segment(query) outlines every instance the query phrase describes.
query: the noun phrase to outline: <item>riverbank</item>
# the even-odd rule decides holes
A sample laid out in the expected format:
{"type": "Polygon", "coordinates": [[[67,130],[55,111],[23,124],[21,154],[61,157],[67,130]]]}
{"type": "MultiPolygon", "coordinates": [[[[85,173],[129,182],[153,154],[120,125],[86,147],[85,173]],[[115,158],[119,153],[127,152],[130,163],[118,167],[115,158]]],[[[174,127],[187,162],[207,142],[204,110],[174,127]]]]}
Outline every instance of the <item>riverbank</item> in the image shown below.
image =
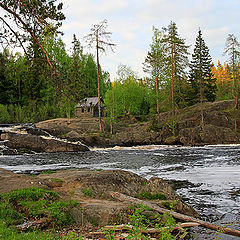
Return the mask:
{"type": "Polygon", "coordinates": [[[235,109],[234,101],[229,100],[211,103],[204,103],[203,108],[203,122],[202,124],[201,107],[199,104],[188,108],[177,110],[174,116],[172,112],[161,113],[159,125],[156,116],[152,116],[144,119],[133,117],[125,117],[119,120],[112,125],[113,131],[113,135],[110,132],[111,127],[107,119],[103,120],[104,132],[99,134],[98,129],[98,118],[55,119],[49,120],[37,123],[36,126],[62,138],[66,138],[72,141],[80,141],[85,144],[92,147],[126,146],[147,145],[156,144],[202,146],[202,145],[225,144],[240,144],[240,133],[238,129],[240,125],[240,111],[235,109]]]}
{"type": "MultiPolygon", "coordinates": [[[[189,147],[171,146],[151,146],[128,148],[100,149],[99,150],[74,153],[65,153],[26,154],[19,156],[4,156],[0,157],[0,167],[20,173],[38,174],[43,171],[53,171],[57,169],[95,169],[96,172],[103,172],[100,170],[115,169],[124,169],[135,173],[147,179],[154,177],[160,177],[170,183],[178,193],[189,205],[194,207],[200,214],[202,218],[214,223],[225,226],[230,225],[235,229],[239,229],[239,167],[240,145],[222,146],[189,147]]],[[[203,227],[196,232],[196,239],[213,239],[217,236],[214,231],[211,235],[208,230],[203,234],[203,227]]],[[[237,238],[220,235],[221,239],[228,240],[237,238]]]]}
{"type": "MultiPolygon", "coordinates": [[[[10,225],[17,225],[17,228],[24,232],[27,232],[37,228],[42,230],[50,229],[55,225],[53,224],[58,218],[58,224],[56,226],[59,232],[66,228],[65,224],[69,222],[72,228],[84,231],[83,229],[100,228],[107,225],[113,225],[128,224],[131,220],[130,215],[133,214],[138,207],[138,203],[119,202],[111,196],[112,192],[117,192],[129,197],[137,197],[137,199],[144,199],[159,207],[169,209],[174,209],[176,212],[185,214],[190,216],[199,217],[198,213],[191,207],[184,203],[181,199],[175,192],[166,182],[159,178],[153,178],[147,180],[135,174],[126,171],[118,170],[95,171],[87,170],[68,170],[43,172],[37,176],[32,175],[16,174],[8,170],[0,169],[0,194],[1,198],[0,207],[1,212],[0,217],[0,221],[10,225]],[[58,213],[53,220],[52,218],[51,205],[53,200],[58,202],[63,208],[55,208],[58,213]],[[14,197],[16,202],[9,211],[5,211],[4,202],[8,202],[7,210],[12,203],[14,197]],[[15,219],[13,222],[10,212],[16,215],[15,219]],[[44,206],[51,203],[48,209],[44,206]],[[22,216],[25,210],[27,216],[22,216]],[[35,199],[33,205],[32,198],[35,199]],[[63,216],[62,220],[59,216],[63,216]],[[65,205],[62,201],[66,202],[65,205]],[[69,202],[70,198],[72,202],[69,202]]],[[[150,221],[149,225],[160,221],[161,215],[152,209],[141,206],[141,215],[150,221]]],[[[141,219],[134,219],[140,222],[141,219]]],[[[175,220],[171,225],[175,225],[175,220]]],[[[89,238],[92,239],[101,239],[99,238],[89,238]]],[[[141,217],[139,215],[134,217],[141,217]]],[[[79,235],[83,233],[79,232],[79,235]]]]}

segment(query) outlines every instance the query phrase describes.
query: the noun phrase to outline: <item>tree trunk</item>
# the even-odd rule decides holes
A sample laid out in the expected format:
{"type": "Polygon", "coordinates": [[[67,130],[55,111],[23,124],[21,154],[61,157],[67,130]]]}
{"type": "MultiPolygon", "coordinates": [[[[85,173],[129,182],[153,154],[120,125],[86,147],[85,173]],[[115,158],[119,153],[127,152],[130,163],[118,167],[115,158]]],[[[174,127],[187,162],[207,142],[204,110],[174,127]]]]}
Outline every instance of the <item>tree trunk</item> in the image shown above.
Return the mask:
{"type": "Polygon", "coordinates": [[[158,122],[158,126],[160,124],[160,120],[159,109],[159,87],[157,74],[156,67],[156,61],[154,64],[155,76],[156,84],[156,88],[157,102],[157,108],[158,122]]]}
{"type": "Polygon", "coordinates": [[[233,65],[233,78],[232,93],[233,97],[236,101],[236,109],[238,109],[238,100],[239,102],[238,95],[238,90],[237,93],[236,97],[235,95],[235,49],[233,45],[233,55],[232,59],[233,65]]]}
{"type": "Polygon", "coordinates": [[[160,213],[167,213],[173,216],[173,217],[182,221],[193,222],[198,223],[200,226],[217,231],[219,231],[225,234],[236,236],[240,237],[240,231],[215,225],[209,222],[203,221],[199,219],[182,214],[172,211],[165,209],[160,207],[155,204],[132,197],[116,192],[110,192],[110,195],[114,198],[121,201],[125,201],[134,204],[138,204],[140,203],[145,205],[160,213]]]}
{"type": "Polygon", "coordinates": [[[98,30],[96,33],[96,41],[97,47],[96,45],[97,51],[97,73],[98,89],[98,103],[99,119],[99,131],[102,132],[101,114],[101,102],[100,89],[100,85],[99,70],[99,54],[98,49],[99,51],[98,38],[98,30]]]}
{"type": "Polygon", "coordinates": [[[173,114],[175,114],[175,109],[174,94],[174,74],[173,59],[173,49],[174,47],[172,42],[171,49],[171,85],[172,101],[172,106],[173,114]]]}

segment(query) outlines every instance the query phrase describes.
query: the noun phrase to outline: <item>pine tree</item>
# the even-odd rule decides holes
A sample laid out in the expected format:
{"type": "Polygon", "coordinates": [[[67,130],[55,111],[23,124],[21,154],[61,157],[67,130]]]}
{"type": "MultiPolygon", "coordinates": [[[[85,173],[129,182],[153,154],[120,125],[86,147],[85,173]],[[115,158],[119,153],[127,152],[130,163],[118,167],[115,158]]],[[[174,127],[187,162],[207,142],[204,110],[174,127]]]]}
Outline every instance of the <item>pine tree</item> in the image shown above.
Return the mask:
{"type": "Polygon", "coordinates": [[[168,28],[163,28],[163,29],[166,33],[163,41],[165,42],[169,50],[168,53],[168,66],[170,66],[171,72],[171,86],[172,106],[172,110],[175,111],[176,103],[181,106],[182,104],[183,106],[184,98],[184,93],[185,89],[183,89],[183,86],[185,86],[186,76],[185,70],[188,65],[188,50],[189,46],[185,45],[185,39],[182,39],[179,35],[177,29],[176,23],[172,22],[171,22],[168,28]]]}
{"type": "Polygon", "coordinates": [[[240,53],[240,44],[237,39],[233,34],[229,34],[227,39],[226,41],[226,45],[224,53],[229,55],[230,59],[229,63],[230,63],[231,70],[232,74],[232,82],[233,80],[232,89],[232,95],[233,97],[236,101],[236,108],[238,108],[239,102],[239,86],[238,71],[238,67],[237,62],[239,61],[240,53]]]}
{"type": "Polygon", "coordinates": [[[162,41],[163,39],[163,32],[158,30],[157,28],[153,27],[153,33],[152,42],[150,45],[150,50],[147,55],[143,64],[144,66],[143,68],[145,72],[147,72],[151,74],[151,78],[154,79],[155,84],[156,96],[156,103],[158,118],[158,123],[160,123],[159,106],[159,84],[165,80],[166,80],[166,77],[167,69],[165,61],[166,61],[166,48],[162,41]]]}
{"type": "Polygon", "coordinates": [[[33,1],[25,0],[9,0],[5,1],[0,1],[0,9],[4,12],[4,17],[0,17],[1,26],[0,33],[1,43],[9,45],[9,43],[14,44],[13,46],[18,43],[23,48],[26,55],[28,54],[24,46],[25,41],[31,39],[41,50],[45,57],[51,69],[52,69],[52,64],[46,51],[43,47],[42,34],[45,35],[51,32],[51,33],[56,32],[61,25],[61,23],[65,18],[64,14],[61,12],[63,5],[62,3],[57,3],[57,0],[37,0],[33,1]]]}

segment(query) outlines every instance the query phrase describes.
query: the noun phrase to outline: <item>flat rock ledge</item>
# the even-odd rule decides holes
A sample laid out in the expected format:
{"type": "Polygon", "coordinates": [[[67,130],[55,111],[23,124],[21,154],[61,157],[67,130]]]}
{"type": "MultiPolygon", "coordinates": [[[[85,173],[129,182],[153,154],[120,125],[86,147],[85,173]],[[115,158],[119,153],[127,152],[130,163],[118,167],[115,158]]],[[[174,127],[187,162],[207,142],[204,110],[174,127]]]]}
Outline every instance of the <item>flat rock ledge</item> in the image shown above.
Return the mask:
{"type": "Polygon", "coordinates": [[[198,213],[190,206],[183,202],[173,189],[164,180],[155,177],[148,180],[133,173],[121,170],[62,170],[49,174],[41,174],[37,176],[32,176],[21,174],[17,174],[7,170],[0,169],[0,193],[7,192],[17,189],[36,187],[43,187],[58,192],[63,199],[73,199],[79,201],[79,206],[73,209],[72,213],[76,223],[83,226],[86,225],[102,226],[110,224],[115,224],[126,223],[129,221],[128,217],[132,210],[131,209],[130,204],[114,200],[109,194],[111,191],[118,192],[134,197],[138,197],[142,193],[146,193],[153,194],[160,193],[166,196],[166,200],[151,200],[151,202],[155,203],[161,207],[165,207],[167,203],[175,201],[176,204],[175,211],[191,216],[199,217],[198,213]]]}
{"type": "Polygon", "coordinates": [[[89,148],[85,145],[78,142],[75,143],[58,139],[42,136],[30,134],[24,134],[6,133],[2,133],[0,137],[0,140],[3,140],[5,145],[6,146],[10,149],[19,150],[25,152],[46,152],[50,153],[55,152],[72,152],[85,151],[89,151],[89,148]]]}

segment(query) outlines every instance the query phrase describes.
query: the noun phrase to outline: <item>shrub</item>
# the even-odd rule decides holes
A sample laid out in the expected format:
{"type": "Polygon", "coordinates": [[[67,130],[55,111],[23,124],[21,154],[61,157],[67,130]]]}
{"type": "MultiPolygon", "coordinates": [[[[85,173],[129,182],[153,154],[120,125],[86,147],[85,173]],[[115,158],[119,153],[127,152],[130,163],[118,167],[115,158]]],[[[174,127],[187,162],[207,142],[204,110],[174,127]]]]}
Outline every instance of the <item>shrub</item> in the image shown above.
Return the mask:
{"type": "Polygon", "coordinates": [[[22,224],[24,220],[29,218],[38,219],[44,217],[48,218],[52,226],[57,227],[55,226],[66,225],[72,223],[72,217],[70,211],[71,208],[76,206],[77,202],[73,201],[69,201],[65,202],[59,199],[59,195],[55,192],[46,190],[39,188],[32,188],[28,189],[15,190],[9,193],[0,194],[0,220],[4,220],[7,225],[18,224],[22,224]]]}

